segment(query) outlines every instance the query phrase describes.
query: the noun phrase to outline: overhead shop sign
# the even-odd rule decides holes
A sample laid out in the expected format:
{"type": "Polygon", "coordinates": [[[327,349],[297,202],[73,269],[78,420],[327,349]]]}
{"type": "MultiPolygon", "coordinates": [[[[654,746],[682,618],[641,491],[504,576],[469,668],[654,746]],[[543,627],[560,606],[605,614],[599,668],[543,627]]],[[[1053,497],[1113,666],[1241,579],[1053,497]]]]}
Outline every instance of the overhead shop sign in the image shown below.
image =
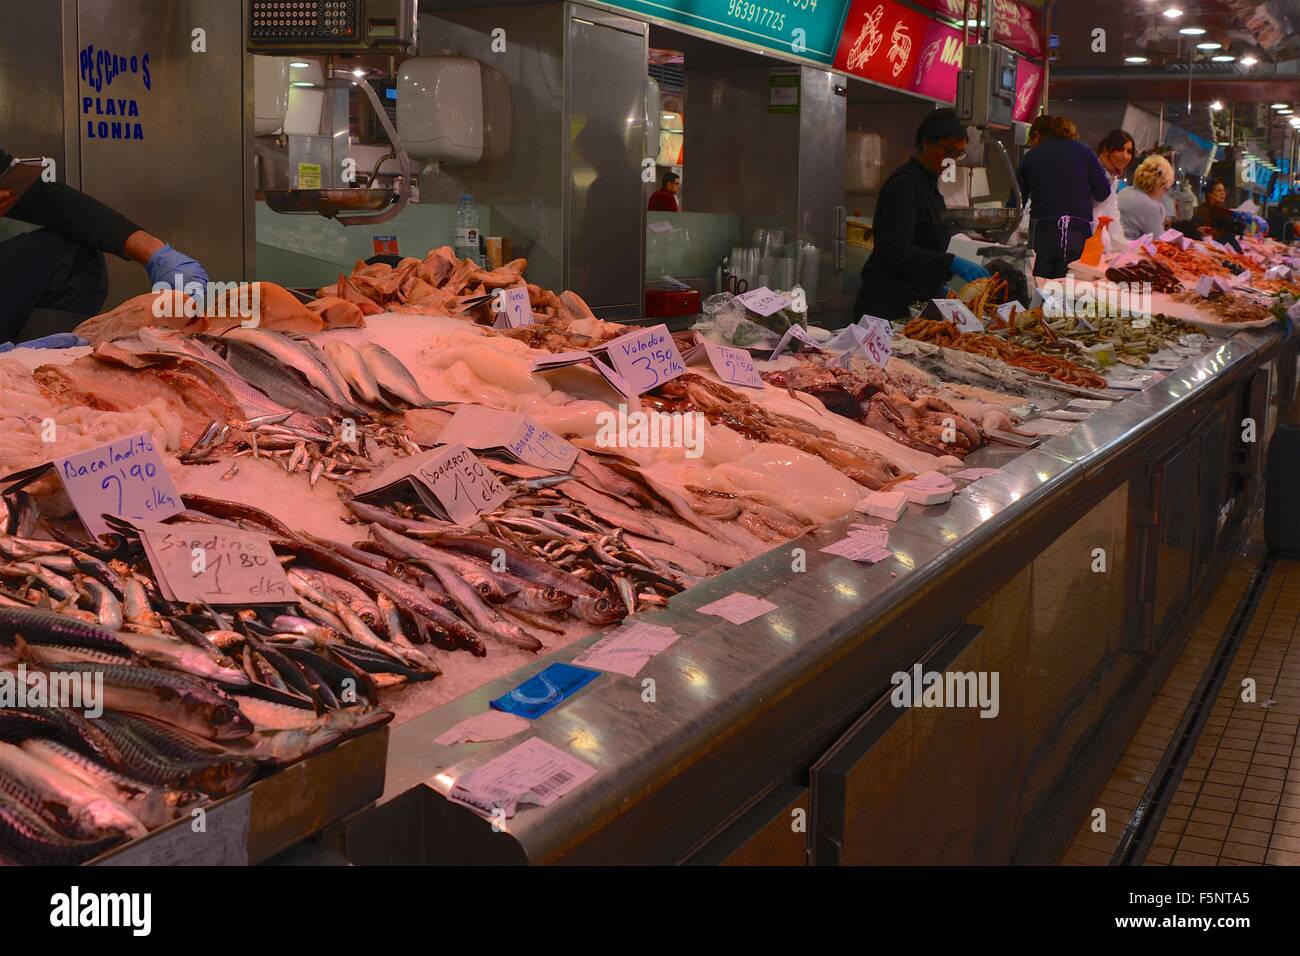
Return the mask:
{"type": "Polygon", "coordinates": [[[950,103],[955,101],[958,76],[961,67],[964,48],[961,31],[939,21],[931,21],[928,25],[917,60],[915,76],[912,87],[913,91],[922,95],[950,103]]]}
{"type": "Polygon", "coordinates": [[[852,0],[834,62],[836,68],[860,77],[903,89],[913,88],[917,63],[927,28],[931,21],[923,14],[892,0],[852,0]]]}
{"type": "Polygon", "coordinates": [[[844,18],[847,0],[679,0],[620,0],[607,5],[659,20],[676,23],[722,37],[754,44],[777,52],[801,57],[828,65],[833,61],[844,18]]]}
{"type": "Polygon", "coordinates": [[[1031,123],[1036,115],[1042,91],[1043,67],[1025,58],[1019,58],[1017,62],[1016,93],[1013,115],[1014,122],[1031,123]]]}
{"type": "MultiPolygon", "coordinates": [[[[1044,34],[1041,5],[1020,0],[992,0],[994,13],[994,40],[1023,54],[1041,58],[1045,52],[1044,34]]],[[[969,16],[972,20],[977,5],[966,0],[912,0],[918,4],[934,11],[937,15],[961,23],[969,16]]],[[[987,12],[987,0],[984,7],[987,12]]]]}

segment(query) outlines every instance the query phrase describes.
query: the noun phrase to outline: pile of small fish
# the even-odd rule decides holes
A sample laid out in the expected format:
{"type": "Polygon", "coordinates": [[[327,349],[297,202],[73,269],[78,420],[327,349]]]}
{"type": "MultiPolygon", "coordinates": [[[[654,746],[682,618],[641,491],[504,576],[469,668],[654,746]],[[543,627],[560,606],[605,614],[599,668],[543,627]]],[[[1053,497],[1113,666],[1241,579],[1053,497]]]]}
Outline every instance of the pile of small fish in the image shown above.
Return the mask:
{"type": "Polygon", "coordinates": [[[332,634],[328,638],[294,620],[266,623],[250,610],[228,615],[209,607],[179,606],[163,600],[136,543],[126,535],[110,535],[112,550],[84,551],[63,543],[13,534],[30,526],[21,503],[0,514],[0,699],[0,860],[17,863],[76,863],[173,820],[196,805],[239,789],[264,770],[292,762],[392,717],[380,708],[373,674],[404,670],[391,651],[381,653],[332,634]],[[82,700],[86,713],[32,692],[38,678],[46,688],[102,682],[102,699],[82,700]]]}

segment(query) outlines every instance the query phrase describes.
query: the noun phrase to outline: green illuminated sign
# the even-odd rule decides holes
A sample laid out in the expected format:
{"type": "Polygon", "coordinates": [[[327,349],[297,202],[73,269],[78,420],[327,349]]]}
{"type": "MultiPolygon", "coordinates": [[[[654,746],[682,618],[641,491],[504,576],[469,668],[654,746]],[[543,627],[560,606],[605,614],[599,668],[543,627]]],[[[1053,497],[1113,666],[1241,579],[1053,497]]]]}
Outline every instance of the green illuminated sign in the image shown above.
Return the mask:
{"type": "Polygon", "coordinates": [[[743,41],[783,53],[795,55],[826,64],[833,62],[840,36],[848,0],[701,0],[619,0],[608,4],[658,20],[676,23],[727,38],[743,41]]]}

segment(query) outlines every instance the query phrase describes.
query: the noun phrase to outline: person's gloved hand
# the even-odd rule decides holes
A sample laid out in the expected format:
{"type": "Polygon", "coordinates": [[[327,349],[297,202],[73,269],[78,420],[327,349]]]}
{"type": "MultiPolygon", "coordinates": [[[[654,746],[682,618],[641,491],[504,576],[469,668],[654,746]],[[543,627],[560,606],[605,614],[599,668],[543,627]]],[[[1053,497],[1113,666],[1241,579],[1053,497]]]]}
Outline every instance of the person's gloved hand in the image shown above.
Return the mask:
{"type": "Polygon", "coordinates": [[[89,345],[90,341],[70,332],[61,332],[15,344],[11,342],[0,343],[0,353],[8,352],[16,348],[46,349],[61,349],[89,345]]]}
{"type": "Polygon", "coordinates": [[[165,244],[151,256],[146,264],[146,269],[152,284],[163,283],[170,287],[175,288],[177,273],[181,276],[181,287],[197,282],[205,292],[209,278],[202,265],[192,258],[165,244]]]}
{"type": "Polygon", "coordinates": [[[990,273],[976,262],[960,257],[954,257],[951,268],[953,274],[967,282],[989,277],[990,273]]]}

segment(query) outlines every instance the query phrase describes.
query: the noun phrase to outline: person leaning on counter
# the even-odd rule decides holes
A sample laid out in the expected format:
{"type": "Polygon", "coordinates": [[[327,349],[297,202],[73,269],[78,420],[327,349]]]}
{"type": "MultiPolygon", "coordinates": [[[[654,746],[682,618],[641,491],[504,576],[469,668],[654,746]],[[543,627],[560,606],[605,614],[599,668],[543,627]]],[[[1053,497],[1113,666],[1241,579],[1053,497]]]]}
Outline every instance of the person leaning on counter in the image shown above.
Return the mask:
{"type": "MultiPolygon", "coordinates": [[[[179,273],[182,284],[199,283],[206,287],[209,278],[200,263],[163,242],[106,205],[64,184],[39,180],[20,195],[0,189],[0,215],[42,227],[0,243],[0,343],[15,337],[35,309],[63,310],[84,319],[100,312],[108,293],[108,278],[104,252],[141,263],[152,282],[173,285],[179,273]]],[[[13,158],[0,148],[0,172],[9,168],[13,158]]]]}
{"type": "Polygon", "coordinates": [[[1192,219],[1201,234],[1212,238],[1221,244],[1233,247],[1237,252],[1241,250],[1236,238],[1235,225],[1231,210],[1226,207],[1227,188],[1222,180],[1215,180],[1205,191],[1205,202],[1195,208],[1192,219]]]}
{"type": "Polygon", "coordinates": [[[947,160],[956,160],[964,156],[969,136],[952,108],[934,110],[918,127],[915,138],[915,155],[892,173],[881,187],[873,219],[874,250],[862,269],[862,282],[854,305],[855,316],[870,315],[890,320],[906,318],[913,302],[944,296],[947,281],[953,274],[967,281],[990,275],[981,265],[946,252],[953,232],[937,182],[947,160]]]}

